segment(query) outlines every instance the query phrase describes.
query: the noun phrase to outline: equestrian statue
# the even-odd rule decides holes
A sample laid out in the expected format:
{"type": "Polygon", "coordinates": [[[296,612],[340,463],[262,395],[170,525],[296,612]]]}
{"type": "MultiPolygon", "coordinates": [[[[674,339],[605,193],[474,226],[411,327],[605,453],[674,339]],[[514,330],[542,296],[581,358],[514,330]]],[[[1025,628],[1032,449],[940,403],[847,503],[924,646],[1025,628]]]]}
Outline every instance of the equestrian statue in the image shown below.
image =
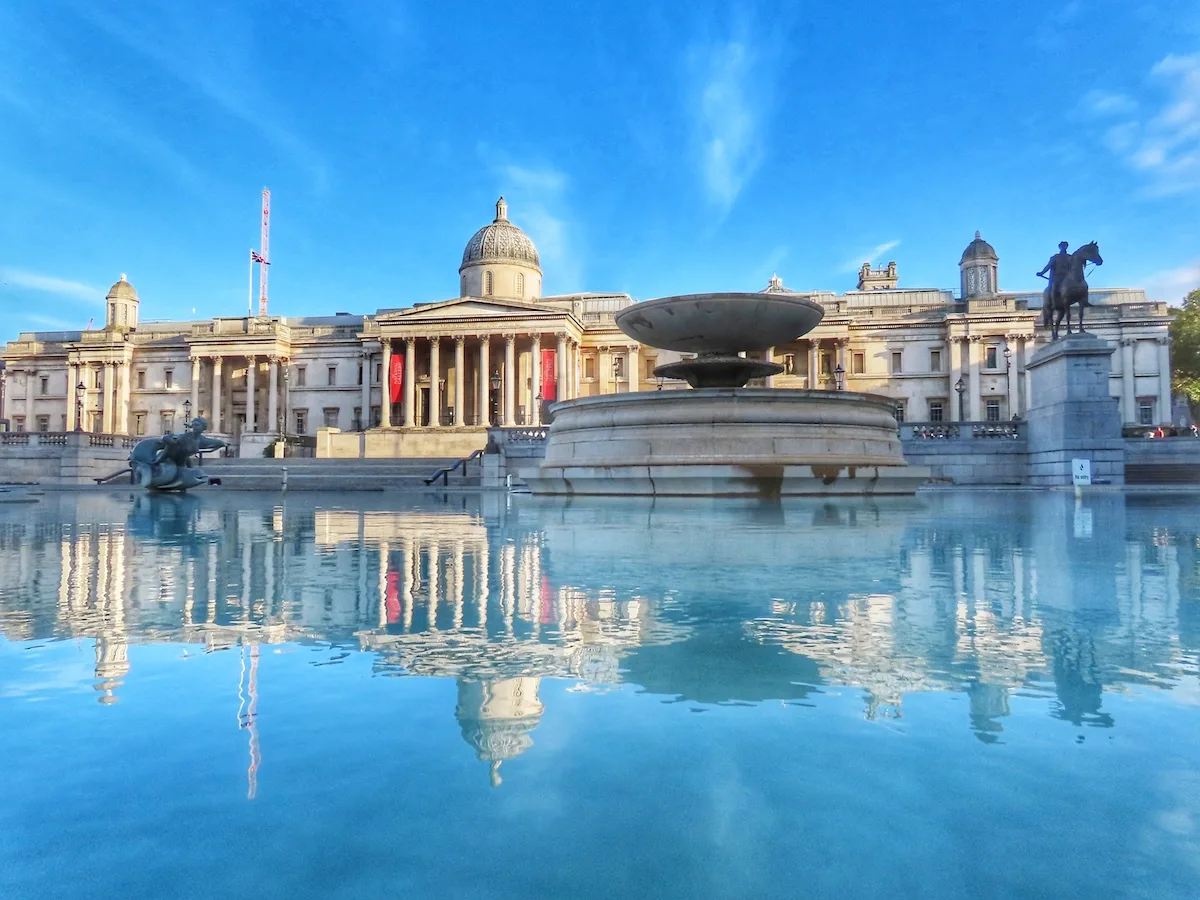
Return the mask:
{"type": "Polygon", "coordinates": [[[1073,252],[1068,252],[1068,243],[1064,241],[1059,243],[1059,252],[1053,256],[1036,276],[1047,277],[1049,282],[1043,293],[1043,326],[1051,328],[1052,340],[1058,340],[1060,324],[1066,316],[1066,334],[1071,334],[1070,306],[1079,304],[1079,333],[1083,333],[1084,308],[1088,305],[1088,286],[1086,281],[1085,264],[1103,265],[1103,261],[1095,241],[1089,242],[1073,252]]]}
{"type": "Polygon", "coordinates": [[[214,451],[227,447],[221,439],[206,437],[202,434],[207,426],[205,419],[198,417],[191,422],[189,430],[178,436],[169,432],[160,437],[140,440],[129,454],[129,469],[133,483],[151,491],[185,491],[196,486],[219,482],[209,478],[199,466],[201,451],[214,451]]]}

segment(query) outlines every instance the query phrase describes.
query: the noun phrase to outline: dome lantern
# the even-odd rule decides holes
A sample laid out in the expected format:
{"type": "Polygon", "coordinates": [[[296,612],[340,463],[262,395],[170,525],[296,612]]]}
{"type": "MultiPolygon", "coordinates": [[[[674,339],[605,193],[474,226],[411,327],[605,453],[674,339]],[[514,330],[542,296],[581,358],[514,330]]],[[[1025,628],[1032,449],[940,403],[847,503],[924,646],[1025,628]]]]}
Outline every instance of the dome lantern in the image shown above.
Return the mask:
{"type": "Polygon", "coordinates": [[[964,251],[960,259],[960,286],[962,300],[998,293],[998,256],[992,245],[983,239],[980,232],[976,230],[974,238],[964,251]]]}
{"type": "Polygon", "coordinates": [[[507,202],[501,196],[496,203],[496,216],[493,222],[479,229],[466,244],[459,270],[460,278],[460,292],[462,296],[492,296],[522,300],[532,300],[540,296],[541,278],[540,260],[536,247],[526,233],[507,218],[507,202]]]}
{"type": "Polygon", "coordinates": [[[128,281],[125,273],[121,273],[119,280],[113,284],[106,295],[106,330],[130,330],[136,328],[138,320],[139,297],[135,289],[128,281]]]}

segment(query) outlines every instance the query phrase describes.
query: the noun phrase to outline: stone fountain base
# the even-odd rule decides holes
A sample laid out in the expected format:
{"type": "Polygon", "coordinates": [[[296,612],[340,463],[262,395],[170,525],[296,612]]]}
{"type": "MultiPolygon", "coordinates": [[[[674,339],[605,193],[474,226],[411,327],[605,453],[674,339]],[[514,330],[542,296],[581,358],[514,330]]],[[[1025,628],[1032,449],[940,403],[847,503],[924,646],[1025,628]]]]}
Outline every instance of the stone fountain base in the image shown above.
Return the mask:
{"type": "Polygon", "coordinates": [[[905,465],[890,401],[858,393],[737,388],[703,388],[684,391],[662,391],[588,397],[556,404],[541,467],[521,473],[534,494],[745,496],[911,494],[930,477],[926,468],[905,465]]]}

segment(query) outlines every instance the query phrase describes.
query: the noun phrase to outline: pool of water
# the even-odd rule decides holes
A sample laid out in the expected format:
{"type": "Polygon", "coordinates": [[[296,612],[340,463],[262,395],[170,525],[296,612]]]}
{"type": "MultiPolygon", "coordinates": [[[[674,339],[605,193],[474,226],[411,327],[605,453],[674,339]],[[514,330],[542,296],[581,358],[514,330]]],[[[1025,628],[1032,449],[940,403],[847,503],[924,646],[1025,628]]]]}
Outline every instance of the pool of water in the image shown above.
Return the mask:
{"type": "Polygon", "coordinates": [[[527,497],[224,494],[216,490],[181,498],[122,494],[49,495],[36,505],[0,507],[0,897],[370,897],[1193,897],[1200,875],[1200,502],[1110,495],[948,493],[888,502],[546,502],[527,497]]]}

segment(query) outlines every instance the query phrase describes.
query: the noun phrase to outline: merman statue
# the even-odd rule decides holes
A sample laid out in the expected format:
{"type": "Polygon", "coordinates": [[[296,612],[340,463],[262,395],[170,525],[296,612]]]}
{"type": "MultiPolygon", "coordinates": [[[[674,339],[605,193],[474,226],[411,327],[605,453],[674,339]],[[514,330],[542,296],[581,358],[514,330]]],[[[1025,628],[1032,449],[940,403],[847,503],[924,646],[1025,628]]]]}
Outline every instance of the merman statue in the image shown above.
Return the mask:
{"type": "Polygon", "coordinates": [[[169,432],[158,438],[147,438],[138,442],[130,452],[129,463],[133,483],[154,491],[185,491],[196,486],[209,484],[210,480],[200,467],[199,452],[218,450],[227,446],[223,440],[202,436],[207,426],[206,420],[198,416],[190,424],[188,431],[178,435],[169,432]]]}

